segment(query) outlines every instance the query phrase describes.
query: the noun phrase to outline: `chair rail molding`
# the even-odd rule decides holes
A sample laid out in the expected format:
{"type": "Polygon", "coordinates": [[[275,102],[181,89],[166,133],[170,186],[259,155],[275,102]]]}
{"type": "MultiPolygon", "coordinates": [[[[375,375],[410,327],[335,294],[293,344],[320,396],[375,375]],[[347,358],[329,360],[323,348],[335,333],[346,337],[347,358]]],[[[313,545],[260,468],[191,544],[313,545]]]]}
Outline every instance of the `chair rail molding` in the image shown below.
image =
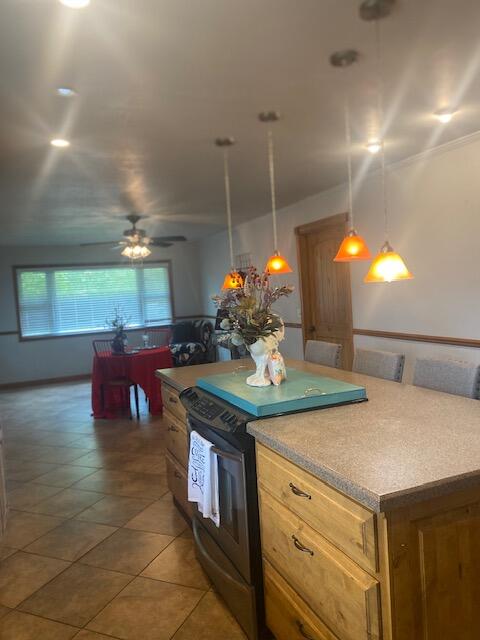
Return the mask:
{"type": "Polygon", "coordinates": [[[353,328],[353,334],[355,335],[407,341],[439,344],[462,347],[475,348],[480,348],[480,339],[464,338],[450,337],[429,335],[410,333],[397,332],[377,330],[363,329],[353,328]]]}

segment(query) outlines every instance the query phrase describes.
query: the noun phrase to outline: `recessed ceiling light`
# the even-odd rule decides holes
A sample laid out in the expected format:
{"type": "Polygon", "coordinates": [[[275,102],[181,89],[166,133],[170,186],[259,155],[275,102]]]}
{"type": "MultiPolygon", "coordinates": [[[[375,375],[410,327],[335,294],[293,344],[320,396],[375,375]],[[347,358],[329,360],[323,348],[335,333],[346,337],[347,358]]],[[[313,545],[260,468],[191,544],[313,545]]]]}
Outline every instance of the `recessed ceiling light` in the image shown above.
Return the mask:
{"type": "Polygon", "coordinates": [[[433,114],[435,118],[439,121],[444,124],[449,123],[452,119],[456,112],[455,110],[451,110],[451,109],[446,108],[444,109],[440,109],[435,112],[433,114]]]}
{"type": "Polygon", "coordinates": [[[67,140],[59,138],[55,138],[57,139],[52,139],[50,142],[51,145],[58,148],[65,148],[70,146],[70,142],[67,140]]]}
{"type": "Polygon", "coordinates": [[[367,150],[372,154],[376,154],[377,153],[381,150],[382,146],[382,145],[381,141],[377,140],[370,140],[366,146],[367,150]]]}
{"type": "Polygon", "coordinates": [[[82,8],[86,7],[90,4],[90,0],[60,0],[61,4],[62,4],[70,8],[82,8]]]}
{"type": "Polygon", "coordinates": [[[66,86],[61,86],[56,88],[56,92],[58,96],[65,97],[72,97],[77,95],[76,91],[70,87],[66,86]]]}

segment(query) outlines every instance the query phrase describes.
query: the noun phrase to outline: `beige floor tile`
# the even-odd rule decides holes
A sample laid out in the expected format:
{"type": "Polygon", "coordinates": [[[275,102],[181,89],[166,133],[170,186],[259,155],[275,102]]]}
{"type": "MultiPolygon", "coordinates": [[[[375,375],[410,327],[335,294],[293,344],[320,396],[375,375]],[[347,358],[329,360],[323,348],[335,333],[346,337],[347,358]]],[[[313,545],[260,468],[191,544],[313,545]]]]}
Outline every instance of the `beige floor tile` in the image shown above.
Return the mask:
{"type": "Polygon", "coordinates": [[[0,543],[0,562],[10,556],[16,553],[17,549],[9,547],[3,545],[3,543],[0,543]]]}
{"type": "Polygon", "coordinates": [[[69,488],[61,491],[51,498],[44,500],[40,503],[29,509],[29,511],[66,518],[71,518],[100,500],[104,495],[87,491],[81,491],[73,488],[69,488]]]}
{"type": "Polygon", "coordinates": [[[68,567],[69,563],[61,560],[34,555],[20,551],[4,560],[0,565],[0,604],[14,608],[38,589],[44,585],[68,567]]]}
{"type": "Polygon", "coordinates": [[[62,519],[44,515],[17,511],[10,511],[7,523],[7,527],[4,535],[1,539],[1,545],[3,546],[21,549],[41,536],[62,524],[62,519]]]}
{"type": "Polygon", "coordinates": [[[75,636],[78,632],[78,628],[55,622],[35,616],[17,611],[13,611],[0,621],[0,638],[3,640],[69,640],[75,636]]]}
{"type": "Polygon", "coordinates": [[[106,538],[116,531],[116,528],[100,524],[70,520],[41,537],[26,548],[27,552],[73,561],[77,560],[106,538]]]}
{"type": "Polygon", "coordinates": [[[72,465],[77,465],[95,468],[100,468],[104,467],[105,458],[101,451],[90,451],[90,452],[71,462],[72,465]]]}
{"type": "Polygon", "coordinates": [[[199,590],[170,584],[142,578],[136,578],[91,622],[87,625],[89,629],[117,637],[126,640],[169,640],[178,628],[194,608],[204,593],[199,590]]]}
{"type": "Polygon", "coordinates": [[[81,562],[94,566],[135,575],[140,573],[146,566],[174,540],[172,537],[154,533],[124,529],[120,529],[96,547],[81,559],[81,562]]]}
{"type": "Polygon", "coordinates": [[[153,503],[142,512],[136,516],[125,525],[128,528],[166,534],[167,535],[176,536],[183,532],[188,526],[185,520],[173,504],[171,494],[167,494],[161,499],[153,503]]]}
{"type": "Polygon", "coordinates": [[[69,465],[65,465],[38,477],[33,482],[35,483],[52,486],[63,488],[69,487],[76,482],[93,473],[95,470],[90,467],[85,467],[69,465]]]}
{"type": "Polygon", "coordinates": [[[57,487],[52,487],[43,485],[39,485],[29,482],[20,487],[18,487],[9,492],[8,497],[9,506],[13,509],[28,510],[47,498],[60,492],[61,489],[57,487]]]}
{"type": "Polygon", "coordinates": [[[70,462],[89,453],[91,449],[71,447],[49,447],[45,446],[42,451],[36,459],[39,461],[44,462],[62,464],[70,462]]]}
{"type": "Polygon", "coordinates": [[[130,461],[125,463],[123,470],[132,472],[136,472],[153,474],[166,475],[166,461],[164,455],[137,455],[130,461]]]}
{"type": "Polygon", "coordinates": [[[127,585],[132,577],[126,575],[75,563],[62,574],[43,587],[21,605],[19,609],[74,626],[83,627],[113,598],[127,585]]]}
{"type": "Polygon", "coordinates": [[[98,634],[98,633],[86,630],[81,630],[74,638],[74,640],[112,640],[112,636],[106,636],[102,634],[98,634]]]}
{"type": "Polygon", "coordinates": [[[12,610],[11,609],[2,605],[0,605],[0,618],[2,618],[8,613],[12,610]]]}
{"type": "Polygon", "coordinates": [[[192,540],[177,538],[163,551],[152,562],[141,574],[143,576],[200,589],[209,590],[210,584],[206,575],[195,557],[195,548],[192,540]]]}
{"type": "Polygon", "coordinates": [[[76,483],[73,487],[83,490],[87,490],[101,492],[108,494],[133,497],[150,498],[152,499],[159,498],[168,491],[166,476],[153,474],[127,472],[116,469],[100,469],[91,475],[76,483]]]}
{"type": "Polygon", "coordinates": [[[211,640],[247,640],[247,637],[220,597],[210,590],[202,599],[198,605],[173,637],[173,640],[211,640]]]}
{"type": "Polygon", "coordinates": [[[145,509],[152,501],[148,499],[133,498],[121,496],[106,496],[92,506],[78,514],[75,519],[94,522],[116,526],[122,526],[137,514],[145,509]]]}

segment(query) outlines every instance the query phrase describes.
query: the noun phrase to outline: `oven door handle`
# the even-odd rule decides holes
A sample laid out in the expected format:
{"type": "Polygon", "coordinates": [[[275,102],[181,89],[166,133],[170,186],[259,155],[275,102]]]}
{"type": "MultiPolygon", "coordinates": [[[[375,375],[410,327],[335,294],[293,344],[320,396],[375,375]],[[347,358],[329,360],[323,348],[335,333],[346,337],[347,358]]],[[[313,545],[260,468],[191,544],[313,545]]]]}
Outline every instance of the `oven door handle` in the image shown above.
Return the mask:
{"type": "Polygon", "coordinates": [[[211,565],[215,566],[215,568],[222,576],[226,580],[236,585],[238,584],[234,577],[233,577],[222,567],[214,560],[205,547],[201,540],[200,536],[198,532],[199,526],[194,516],[192,520],[192,526],[194,538],[196,544],[201,553],[211,565]]]}
{"type": "Polygon", "coordinates": [[[221,457],[241,463],[243,462],[243,456],[239,454],[235,454],[222,450],[215,446],[212,446],[211,451],[213,453],[221,457]]]}

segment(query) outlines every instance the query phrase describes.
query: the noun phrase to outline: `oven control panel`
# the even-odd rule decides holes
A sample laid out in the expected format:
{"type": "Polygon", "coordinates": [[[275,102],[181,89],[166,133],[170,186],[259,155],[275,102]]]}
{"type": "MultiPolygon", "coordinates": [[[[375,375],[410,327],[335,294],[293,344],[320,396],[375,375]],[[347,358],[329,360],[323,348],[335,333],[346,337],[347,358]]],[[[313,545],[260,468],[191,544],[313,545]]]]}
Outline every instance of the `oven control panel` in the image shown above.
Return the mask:
{"type": "Polygon", "coordinates": [[[242,431],[246,431],[246,423],[254,417],[249,414],[241,411],[239,409],[207,392],[195,387],[193,387],[181,393],[180,398],[188,413],[192,415],[209,426],[218,429],[229,432],[242,431]]]}

